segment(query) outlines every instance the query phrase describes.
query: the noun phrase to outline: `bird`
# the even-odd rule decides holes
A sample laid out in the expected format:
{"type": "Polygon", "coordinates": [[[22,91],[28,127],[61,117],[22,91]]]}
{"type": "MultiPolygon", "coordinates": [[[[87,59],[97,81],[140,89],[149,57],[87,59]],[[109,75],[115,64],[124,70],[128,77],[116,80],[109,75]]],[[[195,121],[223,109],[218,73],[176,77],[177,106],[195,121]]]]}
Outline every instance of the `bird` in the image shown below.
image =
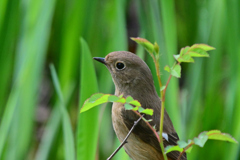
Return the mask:
{"type": "MultiPolygon", "coordinates": [[[[161,101],[156,91],[151,71],[146,63],[139,57],[135,54],[131,52],[125,51],[117,51],[109,53],[105,58],[98,57],[94,57],[94,59],[102,63],[107,67],[111,74],[115,87],[115,95],[118,96],[122,95],[124,97],[130,96],[134,99],[139,101],[142,107],[152,109],[154,111],[152,116],[148,115],[143,116],[146,119],[151,119],[150,124],[152,126],[159,132],[160,123],[161,101]]],[[[151,129],[146,124],[142,119],[135,127],[123,147],[131,159],[136,160],[163,160],[163,156],[161,150],[160,145],[157,138],[151,129]]],[[[123,103],[113,102],[112,109],[112,122],[114,130],[120,142],[122,142],[134,124],[134,122],[140,117],[136,113],[131,110],[126,110],[123,103]]],[[[165,147],[169,145],[176,145],[179,138],[174,128],[171,120],[165,109],[164,111],[163,134],[165,134],[163,141],[165,147]]],[[[174,151],[167,154],[168,160],[177,160],[180,154],[178,151],[174,151]]],[[[180,160],[187,160],[186,153],[181,156],[180,160]]]]}

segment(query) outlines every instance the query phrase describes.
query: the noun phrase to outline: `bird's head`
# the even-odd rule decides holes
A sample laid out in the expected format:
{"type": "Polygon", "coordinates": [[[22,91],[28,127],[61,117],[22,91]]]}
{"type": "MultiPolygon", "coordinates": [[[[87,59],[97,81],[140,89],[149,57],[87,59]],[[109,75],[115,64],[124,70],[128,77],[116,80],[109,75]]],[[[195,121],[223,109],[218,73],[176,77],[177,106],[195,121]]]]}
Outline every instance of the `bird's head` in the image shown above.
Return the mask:
{"type": "Polygon", "coordinates": [[[110,72],[114,82],[116,90],[117,90],[121,93],[125,93],[130,95],[132,94],[127,92],[135,92],[140,89],[146,90],[150,90],[155,89],[153,84],[153,80],[151,72],[149,68],[145,62],[140,58],[136,55],[130,52],[122,51],[115,51],[117,52],[112,52],[108,54],[105,58],[94,57],[94,59],[106,65],[110,72]]]}

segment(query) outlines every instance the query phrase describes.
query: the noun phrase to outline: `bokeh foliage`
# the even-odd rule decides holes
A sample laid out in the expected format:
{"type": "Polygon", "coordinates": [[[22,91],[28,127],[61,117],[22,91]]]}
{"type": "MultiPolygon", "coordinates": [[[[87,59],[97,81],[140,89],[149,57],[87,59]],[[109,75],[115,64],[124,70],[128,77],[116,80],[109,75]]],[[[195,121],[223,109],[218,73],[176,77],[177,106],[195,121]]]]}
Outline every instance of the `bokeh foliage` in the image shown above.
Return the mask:
{"type": "MultiPolygon", "coordinates": [[[[0,0],[0,66],[1,70],[0,85],[0,159],[63,159],[72,155],[64,153],[68,146],[64,139],[66,133],[74,135],[74,142],[77,160],[85,156],[89,159],[105,159],[111,154],[118,144],[111,123],[111,110],[110,105],[101,107],[83,118],[79,112],[81,105],[90,94],[97,92],[114,94],[114,87],[110,75],[105,66],[94,62],[91,57],[95,56],[103,57],[110,52],[118,50],[126,50],[135,51],[134,43],[130,42],[130,36],[135,37],[139,36],[147,39],[151,42],[156,41],[160,47],[160,61],[163,83],[167,83],[168,73],[163,70],[164,65],[172,65],[174,61],[173,55],[178,53],[180,48],[197,43],[205,43],[215,47],[209,58],[198,58],[194,64],[183,64],[182,69],[182,80],[172,79],[167,92],[166,103],[166,108],[181,139],[185,140],[195,138],[201,131],[217,129],[230,134],[240,142],[240,84],[240,29],[240,2],[236,0],[229,1],[219,0],[194,0],[190,1],[184,0],[130,0],[77,0],[21,0],[0,0]],[[56,68],[59,79],[64,101],[64,106],[55,91],[48,64],[52,62],[56,68]],[[65,132],[66,114],[59,109],[66,105],[72,130],[65,132]],[[91,139],[87,138],[91,134],[91,139]]],[[[214,141],[210,141],[202,148],[196,146],[188,156],[189,159],[206,159],[205,155],[208,155],[207,159],[239,159],[240,145],[214,141]]],[[[136,53],[147,62],[153,73],[155,73],[154,65],[150,56],[144,52],[143,48],[137,46],[136,53]]],[[[129,159],[122,149],[114,159],[129,159]]],[[[158,87],[156,76],[154,75],[156,87],[158,87]]]]}

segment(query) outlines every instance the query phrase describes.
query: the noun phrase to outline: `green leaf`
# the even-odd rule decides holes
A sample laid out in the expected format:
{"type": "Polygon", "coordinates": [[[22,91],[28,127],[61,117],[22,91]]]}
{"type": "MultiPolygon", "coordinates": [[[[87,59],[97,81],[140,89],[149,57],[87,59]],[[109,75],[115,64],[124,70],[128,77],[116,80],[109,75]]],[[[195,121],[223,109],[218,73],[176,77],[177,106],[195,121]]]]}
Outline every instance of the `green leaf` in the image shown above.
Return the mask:
{"type": "MultiPolygon", "coordinates": [[[[100,109],[99,107],[95,107],[88,111],[80,114],[78,114],[77,129],[77,133],[75,143],[76,141],[77,155],[77,159],[94,159],[97,149],[99,129],[99,113],[100,109]]],[[[79,53],[80,62],[79,71],[80,71],[79,94],[79,108],[81,108],[81,113],[83,108],[85,107],[81,107],[86,103],[86,99],[87,99],[93,95],[94,93],[98,93],[98,86],[97,77],[95,72],[95,68],[93,62],[92,55],[86,41],[82,38],[80,39],[81,47],[81,53],[79,53]]],[[[66,76],[62,77],[64,82],[65,81],[70,81],[70,79],[68,80],[65,78],[70,76],[67,75],[69,74],[62,74],[66,76]]],[[[65,50],[64,53],[72,52],[76,52],[78,50],[74,51],[70,50],[65,50]]],[[[68,68],[71,63],[73,62],[67,62],[68,65],[67,69],[71,69],[72,68],[68,68]]],[[[107,95],[108,97],[105,97],[107,102],[107,100],[110,95],[107,95]]],[[[76,44],[76,48],[80,47],[78,46],[80,45],[76,44]]],[[[64,66],[64,71],[66,66],[62,65],[64,66]]],[[[69,43],[68,41],[65,43],[69,43]]]]}
{"type": "MultiPolygon", "coordinates": [[[[191,145],[192,142],[193,144],[195,143],[191,140],[188,140],[188,143],[184,141],[180,141],[180,139],[177,143],[180,148],[185,148],[190,145],[191,145]]],[[[190,153],[192,149],[193,146],[192,146],[188,148],[185,152],[190,153]]]]}
{"type": "MultiPolygon", "coordinates": [[[[190,51],[189,53],[191,57],[209,57],[209,55],[206,51],[206,54],[201,54],[197,52],[190,51]]],[[[204,50],[204,52],[205,52],[205,51],[204,50]]]]}
{"type": "MultiPolygon", "coordinates": [[[[80,113],[82,113],[88,110],[93,108],[94,107],[104,103],[111,102],[117,102],[125,104],[126,102],[129,105],[133,105],[137,107],[141,106],[140,101],[139,103],[136,99],[135,101],[131,96],[129,96],[125,99],[126,98],[121,98],[122,96],[121,94],[119,97],[114,95],[98,93],[93,95],[90,98],[85,101],[80,111],[80,113]]],[[[133,109],[133,108],[134,107],[130,108],[133,109]]]]}
{"type": "Polygon", "coordinates": [[[200,48],[192,48],[194,49],[189,49],[189,55],[192,57],[209,57],[209,54],[204,50],[200,48]]]}
{"type": "Polygon", "coordinates": [[[149,53],[153,53],[154,51],[154,45],[147,40],[143,38],[138,37],[136,38],[131,38],[131,39],[144,47],[149,53]]]}
{"type": "Polygon", "coordinates": [[[139,108],[140,107],[135,107],[131,110],[137,111],[139,108]]]}
{"type": "Polygon", "coordinates": [[[195,45],[191,46],[191,48],[200,48],[204,50],[205,51],[215,50],[215,48],[206,44],[193,44],[195,45]]]}
{"type": "Polygon", "coordinates": [[[140,102],[136,100],[134,100],[128,103],[134,105],[138,107],[141,106],[140,102]]]}
{"type": "Polygon", "coordinates": [[[239,143],[229,134],[225,133],[221,133],[221,131],[217,130],[210,130],[212,131],[208,131],[206,134],[208,135],[208,139],[217,140],[226,141],[234,143],[239,143]]]}
{"type": "Polygon", "coordinates": [[[171,69],[170,68],[167,64],[164,68],[164,70],[167,70],[165,71],[170,72],[171,69]]]}
{"type": "Polygon", "coordinates": [[[176,60],[179,62],[194,62],[193,58],[188,54],[183,54],[185,55],[181,56],[176,60]]]}
{"type": "Polygon", "coordinates": [[[148,109],[148,108],[144,110],[139,113],[143,113],[149,115],[153,115],[153,109],[148,109]]]}
{"type": "Polygon", "coordinates": [[[65,103],[61,89],[60,85],[55,68],[54,67],[52,63],[50,66],[51,73],[51,77],[52,75],[54,87],[57,93],[58,97],[60,101],[60,103],[59,107],[61,111],[62,115],[63,130],[64,142],[64,147],[65,151],[66,159],[74,160],[75,158],[75,151],[73,131],[68,113],[66,108],[65,103]]]}
{"type": "MultiPolygon", "coordinates": [[[[103,104],[103,103],[112,102],[126,103],[126,99],[125,98],[121,98],[114,95],[98,93],[93,95],[90,98],[85,101],[80,111],[80,113],[82,113],[90,109],[91,109],[96,106],[103,104]]],[[[130,104],[135,104],[140,105],[140,103],[138,101],[134,100],[130,102],[132,103],[130,104]]]]}
{"type": "Polygon", "coordinates": [[[121,98],[118,97],[114,95],[110,95],[108,98],[108,101],[113,102],[115,102],[121,99],[121,98]]]}
{"type": "Polygon", "coordinates": [[[182,53],[183,55],[181,55],[177,54],[179,55],[173,55],[175,59],[179,62],[194,62],[193,58],[188,54],[184,54],[183,53],[183,50],[182,53]]]}
{"type": "Polygon", "coordinates": [[[184,149],[178,146],[179,145],[173,146],[174,145],[170,145],[166,147],[165,148],[165,152],[166,154],[173,151],[177,151],[182,152],[183,150],[184,149]]]}
{"type": "MultiPolygon", "coordinates": [[[[109,94],[105,94],[107,95],[104,95],[94,101],[90,102],[89,99],[86,100],[83,105],[80,111],[80,113],[82,113],[90,109],[91,109],[96,106],[104,103],[108,102],[108,99],[110,95],[109,94]]],[[[98,96],[97,94],[96,98],[98,96]]],[[[95,98],[96,97],[92,98],[95,99],[95,98]]]]}
{"type": "Polygon", "coordinates": [[[89,98],[89,102],[93,103],[98,99],[104,95],[103,93],[98,93],[93,95],[89,98]]]}
{"type": "Polygon", "coordinates": [[[174,57],[177,62],[180,57],[179,53],[178,55],[173,55],[173,57],[174,57]]]}
{"type": "MultiPolygon", "coordinates": [[[[125,103],[126,103],[126,99],[125,98],[121,98],[118,100],[114,102],[125,103]]],[[[115,101],[111,101],[113,102],[115,101]]]]}
{"type": "Polygon", "coordinates": [[[199,146],[202,147],[203,147],[206,142],[208,139],[208,135],[206,133],[208,132],[202,132],[202,134],[201,132],[197,138],[195,136],[194,141],[194,143],[199,146]]]}
{"type": "Polygon", "coordinates": [[[176,64],[171,70],[171,75],[176,76],[174,77],[180,78],[181,76],[181,68],[180,64],[176,64]]]}
{"type": "Polygon", "coordinates": [[[140,108],[139,106],[138,110],[140,113],[145,109],[141,107],[140,108]]]}
{"type": "Polygon", "coordinates": [[[126,101],[126,103],[128,103],[134,100],[131,96],[127,96],[126,101]]]}
{"type": "Polygon", "coordinates": [[[188,143],[184,141],[179,140],[177,143],[179,146],[179,147],[184,148],[189,145],[188,144],[188,143]]]}
{"type": "Polygon", "coordinates": [[[106,94],[104,95],[98,99],[94,102],[92,103],[96,105],[102,104],[108,102],[108,98],[112,95],[108,94],[106,94]]]}
{"type": "Polygon", "coordinates": [[[126,110],[131,110],[135,108],[131,105],[127,103],[124,105],[124,106],[126,110]]]}
{"type": "Polygon", "coordinates": [[[185,46],[187,47],[181,49],[180,52],[180,56],[181,56],[185,55],[188,51],[190,47],[189,46],[185,46]]]}

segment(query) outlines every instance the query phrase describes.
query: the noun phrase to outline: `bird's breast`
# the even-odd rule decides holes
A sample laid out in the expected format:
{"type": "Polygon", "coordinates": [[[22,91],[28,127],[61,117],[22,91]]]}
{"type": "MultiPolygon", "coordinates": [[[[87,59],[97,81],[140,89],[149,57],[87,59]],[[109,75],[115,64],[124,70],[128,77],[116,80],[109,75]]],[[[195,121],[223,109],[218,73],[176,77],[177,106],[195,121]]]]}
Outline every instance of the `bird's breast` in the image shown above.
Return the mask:
{"type": "MultiPolygon", "coordinates": [[[[161,160],[162,158],[160,153],[155,150],[152,146],[143,142],[138,136],[133,133],[132,133],[127,140],[127,142],[124,146],[124,148],[127,154],[134,160],[161,160]]],[[[124,142],[123,141],[128,133],[130,131],[129,130],[125,124],[122,117],[122,109],[125,109],[123,104],[119,103],[113,103],[112,112],[112,119],[113,127],[118,138],[120,142],[124,142]]]]}

